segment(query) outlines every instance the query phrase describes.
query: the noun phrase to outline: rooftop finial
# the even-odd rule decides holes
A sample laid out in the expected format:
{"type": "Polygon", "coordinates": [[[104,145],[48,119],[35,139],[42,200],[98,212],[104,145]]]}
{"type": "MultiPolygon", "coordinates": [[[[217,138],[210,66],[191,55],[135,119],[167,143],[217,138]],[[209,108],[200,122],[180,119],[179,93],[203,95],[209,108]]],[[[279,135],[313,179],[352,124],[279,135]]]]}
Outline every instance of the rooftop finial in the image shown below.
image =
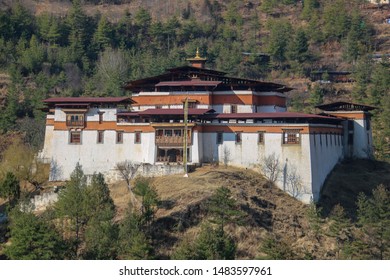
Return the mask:
{"type": "Polygon", "coordinates": [[[194,58],[188,58],[187,61],[189,61],[191,64],[191,66],[199,68],[204,68],[205,64],[205,62],[208,60],[205,58],[203,58],[200,56],[199,49],[197,46],[196,53],[196,54],[194,58]]]}
{"type": "Polygon", "coordinates": [[[202,58],[200,56],[199,49],[197,46],[196,54],[195,58],[202,58]]]}

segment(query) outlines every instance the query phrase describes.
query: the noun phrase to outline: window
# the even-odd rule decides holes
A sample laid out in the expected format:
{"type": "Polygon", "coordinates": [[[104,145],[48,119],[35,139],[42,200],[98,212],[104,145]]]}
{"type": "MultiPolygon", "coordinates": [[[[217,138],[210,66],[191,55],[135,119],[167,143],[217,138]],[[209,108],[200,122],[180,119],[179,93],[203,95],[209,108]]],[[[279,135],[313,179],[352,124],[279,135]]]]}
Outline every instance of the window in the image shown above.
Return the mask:
{"type": "Polygon", "coordinates": [[[104,112],[100,112],[98,113],[99,115],[99,124],[102,124],[103,120],[103,116],[104,112]]]}
{"type": "Polygon", "coordinates": [[[299,144],[300,142],[300,130],[284,130],[283,135],[283,144],[299,144]]]}
{"type": "Polygon", "coordinates": [[[116,143],[123,143],[123,131],[117,131],[116,138],[116,143]]]}
{"type": "Polygon", "coordinates": [[[223,132],[217,132],[217,144],[222,144],[223,142],[223,132]]]}
{"type": "Polygon", "coordinates": [[[66,125],[69,126],[84,126],[84,115],[82,114],[67,114],[66,117],[66,125]]]}
{"type": "Polygon", "coordinates": [[[258,143],[260,144],[264,144],[264,132],[258,132],[258,143]]]}
{"type": "Polygon", "coordinates": [[[240,132],[236,132],[235,135],[235,140],[236,144],[241,144],[242,140],[242,133],[240,132]]]}
{"type": "Polygon", "coordinates": [[[100,144],[104,143],[104,131],[98,131],[97,134],[97,143],[100,144]]]}
{"type": "Polygon", "coordinates": [[[69,143],[74,144],[81,144],[81,132],[79,131],[70,131],[69,143]]]}
{"type": "Polygon", "coordinates": [[[134,143],[136,144],[140,144],[141,142],[141,133],[140,131],[136,131],[135,134],[135,138],[134,143]]]}
{"type": "Polygon", "coordinates": [[[237,113],[237,105],[233,104],[235,105],[231,105],[231,112],[232,114],[237,113]]]}

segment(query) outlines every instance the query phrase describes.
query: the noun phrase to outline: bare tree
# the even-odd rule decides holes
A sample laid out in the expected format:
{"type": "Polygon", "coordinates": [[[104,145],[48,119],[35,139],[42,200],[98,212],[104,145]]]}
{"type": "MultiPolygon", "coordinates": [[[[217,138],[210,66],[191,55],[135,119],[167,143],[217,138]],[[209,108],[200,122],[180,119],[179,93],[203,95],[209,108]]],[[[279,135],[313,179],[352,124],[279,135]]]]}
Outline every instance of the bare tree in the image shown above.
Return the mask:
{"type": "Polygon", "coordinates": [[[134,194],[132,189],[131,182],[134,178],[138,170],[141,165],[141,163],[137,163],[127,160],[126,160],[116,164],[116,169],[124,180],[126,181],[127,186],[130,193],[132,205],[135,206],[140,204],[138,200],[136,198],[134,194]]]}
{"type": "Polygon", "coordinates": [[[278,179],[281,172],[280,163],[278,157],[274,154],[276,153],[272,153],[271,155],[264,157],[263,161],[260,165],[261,169],[263,173],[270,182],[275,183],[278,179]]]}

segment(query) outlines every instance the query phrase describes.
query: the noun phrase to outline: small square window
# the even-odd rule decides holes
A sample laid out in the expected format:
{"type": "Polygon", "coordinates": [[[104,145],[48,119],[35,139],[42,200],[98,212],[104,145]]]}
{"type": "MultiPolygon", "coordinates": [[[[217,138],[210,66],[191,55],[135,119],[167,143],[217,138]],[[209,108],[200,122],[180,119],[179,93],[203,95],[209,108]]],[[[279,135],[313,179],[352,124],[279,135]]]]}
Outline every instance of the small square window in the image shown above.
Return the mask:
{"type": "Polygon", "coordinates": [[[217,132],[217,144],[222,144],[223,142],[223,132],[217,132]]]}
{"type": "Polygon", "coordinates": [[[141,142],[141,133],[140,131],[136,131],[135,133],[135,137],[134,142],[136,144],[140,144],[141,142]]]}
{"type": "Polygon", "coordinates": [[[300,142],[300,134],[299,130],[285,130],[283,133],[283,144],[299,144],[300,142]]]}
{"type": "Polygon", "coordinates": [[[116,138],[116,143],[123,143],[123,131],[117,131],[116,138]]]}
{"type": "Polygon", "coordinates": [[[69,142],[72,144],[81,144],[81,132],[79,131],[71,131],[70,133],[69,142]]]}
{"type": "Polygon", "coordinates": [[[100,144],[104,143],[104,131],[98,131],[97,138],[97,143],[100,144]]]}
{"type": "Polygon", "coordinates": [[[231,105],[231,112],[232,114],[237,113],[237,105],[231,105]]]}

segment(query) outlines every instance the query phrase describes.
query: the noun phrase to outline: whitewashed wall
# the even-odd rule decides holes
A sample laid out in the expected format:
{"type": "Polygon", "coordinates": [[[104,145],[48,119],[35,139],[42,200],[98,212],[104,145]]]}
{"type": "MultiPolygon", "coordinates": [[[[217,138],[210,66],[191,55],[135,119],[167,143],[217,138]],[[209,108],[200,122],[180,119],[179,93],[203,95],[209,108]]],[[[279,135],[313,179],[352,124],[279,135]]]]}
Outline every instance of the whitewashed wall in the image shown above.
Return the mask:
{"type": "Polygon", "coordinates": [[[312,178],[312,186],[313,200],[316,201],[318,200],[320,195],[320,191],[327,177],[337,163],[344,157],[342,140],[340,135],[336,135],[336,139],[334,135],[318,134],[315,135],[311,134],[310,137],[310,155],[309,162],[311,162],[312,178]],[[332,141],[330,141],[330,137],[332,137],[332,141]]]}
{"type": "Polygon", "coordinates": [[[123,133],[123,143],[116,143],[116,131],[110,130],[104,131],[104,143],[100,144],[97,143],[97,131],[90,131],[86,130],[82,132],[81,140],[82,144],[69,144],[69,131],[54,131],[53,151],[52,161],[56,166],[57,175],[52,173],[51,180],[64,180],[69,178],[69,176],[74,169],[77,162],[81,164],[85,173],[90,175],[96,172],[104,172],[115,167],[116,163],[126,160],[130,160],[135,162],[154,163],[155,155],[154,133],[141,133],[141,144],[134,144],[135,133],[123,133]]]}

